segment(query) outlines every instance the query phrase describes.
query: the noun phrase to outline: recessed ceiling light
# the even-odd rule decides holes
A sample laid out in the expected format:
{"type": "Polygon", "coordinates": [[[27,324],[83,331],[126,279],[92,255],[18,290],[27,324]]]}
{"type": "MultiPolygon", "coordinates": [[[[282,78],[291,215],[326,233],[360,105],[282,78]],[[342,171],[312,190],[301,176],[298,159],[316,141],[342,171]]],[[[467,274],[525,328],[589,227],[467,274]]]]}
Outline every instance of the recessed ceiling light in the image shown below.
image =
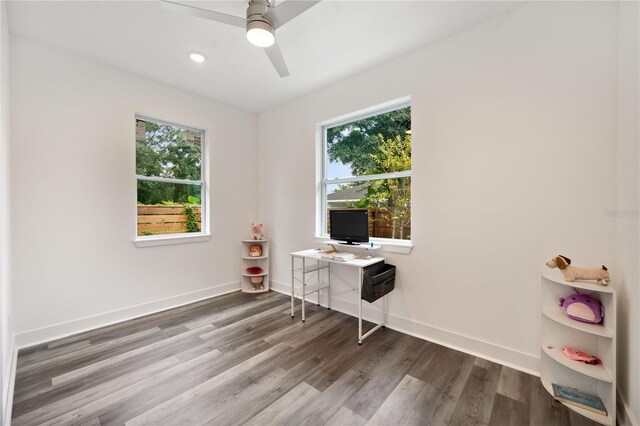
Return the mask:
{"type": "Polygon", "coordinates": [[[202,54],[197,52],[191,52],[189,55],[190,59],[195,62],[198,63],[202,63],[206,61],[206,57],[202,54]]]}

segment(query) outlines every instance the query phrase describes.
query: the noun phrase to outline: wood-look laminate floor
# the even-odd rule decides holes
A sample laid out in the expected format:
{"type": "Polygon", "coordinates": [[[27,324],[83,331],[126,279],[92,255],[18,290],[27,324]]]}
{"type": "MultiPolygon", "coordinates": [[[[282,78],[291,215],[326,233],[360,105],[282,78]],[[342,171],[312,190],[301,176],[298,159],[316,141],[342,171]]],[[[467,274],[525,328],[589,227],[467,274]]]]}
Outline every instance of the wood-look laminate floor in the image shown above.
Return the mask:
{"type": "Polygon", "coordinates": [[[234,293],[21,350],[18,357],[12,419],[13,425],[58,424],[106,425],[128,424],[213,425],[241,424],[420,425],[586,425],[592,423],[555,402],[544,390],[536,377],[388,329],[379,330],[360,346],[356,342],[357,318],[309,304],[306,323],[290,318],[288,297],[274,292],[257,295],[234,293]]]}

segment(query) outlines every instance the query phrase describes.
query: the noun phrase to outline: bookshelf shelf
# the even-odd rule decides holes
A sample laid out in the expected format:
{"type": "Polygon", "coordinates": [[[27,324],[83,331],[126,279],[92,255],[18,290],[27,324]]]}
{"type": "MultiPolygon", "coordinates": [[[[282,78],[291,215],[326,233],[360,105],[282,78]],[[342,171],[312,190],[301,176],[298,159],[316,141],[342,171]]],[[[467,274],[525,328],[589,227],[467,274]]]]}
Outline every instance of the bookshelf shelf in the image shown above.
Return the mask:
{"type": "Polygon", "coordinates": [[[613,332],[602,325],[598,324],[592,324],[579,322],[565,316],[563,312],[559,309],[546,308],[542,310],[542,314],[556,322],[566,327],[568,327],[588,333],[609,338],[613,338],[613,332]]]}
{"type": "Polygon", "coordinates": [[[306,265],[303,270],[303,268],[302,267],[296,268],[293,270],[296,272],[300,272],[309,273],[328,268],[328,264],[322,264],[318,263],[320,264],[306,265]]]}
{"type": "Polygon", "coordinates": [[[247,273],[243,273],[242,276],[249,277],[256,277],[265,276],[269,274],[265,272],[262,273],[252,274],[247,273]]]}
{"type": "Polygon", "coordinates": [[[241,269],[240,273],[241,277],[241,288],[243,292],[250,293],[260,293],[269,291],[269,240],[252,240],[248,239],[241,242],[241,269]],[[249,256],[249,248],[254,245],[260,245],[262,250],[261,256],[249,256]],[[256,274],[247,273],[247,267],[260,267],[263,271],[262,273],[256,274]],[[262,283],[262,288],[256,286],[252,283],[251,279],[257,277],[263,277],[262,283]]]}
{"type": "Polygon", "coordinates": [[[566,407],[598,423],[612,426],[616,424],[616,294],[615,287],[602,286],[589,282],[567,282],[562,277],[549,274],[541,274],[541,382],[550,395],[554,397],[553,384],[575,388],[583,392],[600,397],[609,415],[604,415],[561,401],[566,407]],[[604,307],[605,315],[602,324],[592,324],[579,322],[567,317],[559,305],[559,299],[573,293],[576,289],[594,294],[604,307]],[[567,359],[562,350],[566,346],[589,353],[599,358],[603,364],[593,366],[567,359]]]}
{"type": "Polygon", "coordinates": [[[614,293],[615,289],[611,287],[607,286],[601,286],[596,284],[592,281],[577,281],[571,282],[564,280],[562,276],[554,274],[546,273],[547,274],[542,274],[543,278],[549,281],[566,286],[570,288],[576,288],[591,291],[595,291],[601,293],[614,293]]]}
{"type": "MultiPolygon", "coordinates": [[[[613,419],[616,417],[608,416],[604,416],[576,406],[559,401],[561,403],[570,409],[592,420],[602,424],[610,426],[614,426],[613,419]]],[[[553,396],[554,394],[552,384],[551,382],[542,379],[542,384],[549,394],[553,396]]]]}
{"type": "Polygon", "coordinates": [[[602,364],[598,365],[591,365],[569,359],[565,356],[561,347],[549,347],[543,346],[541,350],[555,361],[575,371],[588,376],[605,382],[612,383],[613,379],[603,366],[602,364]]]}

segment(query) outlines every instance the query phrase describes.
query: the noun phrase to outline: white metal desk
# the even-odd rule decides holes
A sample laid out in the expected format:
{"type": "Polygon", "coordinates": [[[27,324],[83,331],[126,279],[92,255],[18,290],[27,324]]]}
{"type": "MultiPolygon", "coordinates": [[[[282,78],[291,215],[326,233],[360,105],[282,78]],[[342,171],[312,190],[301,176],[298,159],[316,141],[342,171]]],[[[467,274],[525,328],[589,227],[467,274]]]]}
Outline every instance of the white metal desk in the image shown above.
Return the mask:
{"type": "Polygon", "coordinates": [[[363,340],[377,330],[385,325],[386,309],[385,296],[382,297],[382,322],[375,325],[375,327],[363,335],[362,332],[362,300],[363,268],[386,260],[382,257],[372,257],[367,259],[357,258],[347,262],[331,260],[323,258],[321,253],[314,249],[310,249],[291,253],[291,316],[294,317],[295,281],[302,283],[301,292],[302,306],[301,310],[302,314],[302,321],[305,322],[305,304],[306,296],[313,293],[318,293],[318,307],[320,302],[320,294],[321,290],[327,289],[327,308],[330,309],[331,284],[331,264],[338,264],[358,268],[358,344],[362,344],[363,340]],[[307,277],[307,273],[317,272],[317,277],[316,284],[310,284],[311,279],[307,277]],[[320,271],[327,268],[327,283],[322,283],[320,277],[320,271]],[[295,265],[296,259],[300,259],[302,263],[301,268],[296,269],[295,265]],[[300,272],[301,278],[296,278],[296,272],[300,272]]]}

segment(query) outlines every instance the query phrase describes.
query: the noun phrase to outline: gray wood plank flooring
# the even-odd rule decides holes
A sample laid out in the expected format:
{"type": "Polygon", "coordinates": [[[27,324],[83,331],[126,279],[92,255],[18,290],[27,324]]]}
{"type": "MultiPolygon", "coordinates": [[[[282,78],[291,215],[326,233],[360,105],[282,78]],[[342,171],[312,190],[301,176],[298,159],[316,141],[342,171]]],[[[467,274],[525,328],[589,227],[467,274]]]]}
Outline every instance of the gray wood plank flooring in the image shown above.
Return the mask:
{"type": "Polygon", "coordinates": [[[357,319],[308,303],[306,323],[289,317],[289,297],[274,292],[252,295],[237,292],[79,334],[21,350],[18,357],[12,419],[13,425],[56,424],[109,425],[241,425],[403,425],[594,425],[589,421],[571,412],[548,395],[537,378],[515,370],[388,329],[380,330],[359,346],[356,339],[357,319]]]}

